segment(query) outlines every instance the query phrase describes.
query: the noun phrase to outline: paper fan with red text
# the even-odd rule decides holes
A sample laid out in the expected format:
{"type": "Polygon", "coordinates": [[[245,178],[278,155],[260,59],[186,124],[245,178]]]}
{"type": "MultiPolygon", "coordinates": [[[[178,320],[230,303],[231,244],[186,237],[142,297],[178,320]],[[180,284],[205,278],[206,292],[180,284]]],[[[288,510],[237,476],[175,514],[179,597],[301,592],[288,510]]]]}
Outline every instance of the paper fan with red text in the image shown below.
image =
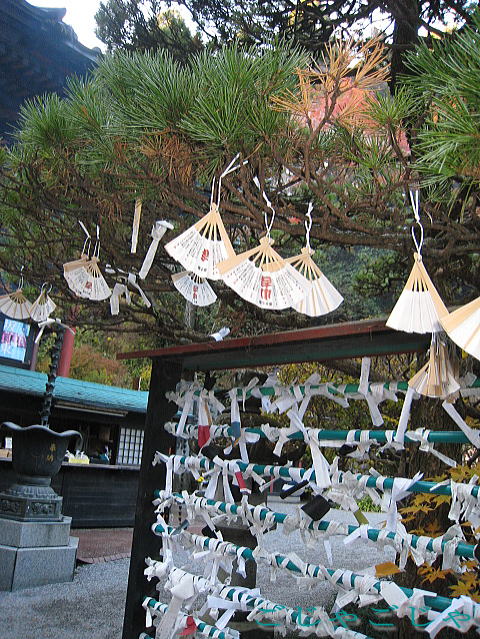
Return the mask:
{"type": "Polygon", "coordinates": [[[173,284],[177,290],[181,293],[183,297],[196,306],[207,306],[212,304],[216,301],[217,297],[215,293],[206,279],[202,278],[195,274],[183,271],[172,275],[173,284]]]}
{"type": "MultiPolygon", "coordinates": [[[[263,198],[272,212],[272,216],[269,223],[265,212],[266,235],[261,238],[258,246],[245,252],[228,259],[218,265],[218,269],[225,283],[241,297],[247,301],[265,309],[280,310],[292,307],[301,301],[306,294],[307,283],[304,277],[281,257],[272,247],[274,241],[270,235],[275,216],[275,212],[264,191],[262,191],[263,198]]],[[[256,186],[260,188],[259,180],[255,178],[256,186]]]]}
{"type": "Polygon", "coordinates": [[[221,175],[218,182],[217,197],[216,203],[214,198],[215,188],[215,178],[213,179],[211,192],[210,207],[209,213],[191,227],[165,245],[166,252],[182,265],[185,270],[191,272],[200,277],[215,280],[222,279],[216,266],[221,262],[235,255],[234,251],[219,212],[222,178],[241,167],[247,161],[234,165],[240,155],[238,153],[221,175]]]}
{"type": "Polygon", "coordinates": [[[165,246],[166,251],[187,270],[201,277],[216,280],[222,279],[216,266],[221,262],[234,255],[234,251],[220,215],[217,204],[212,201],[209,213],[179,236],[168,242],[165,246]]]}

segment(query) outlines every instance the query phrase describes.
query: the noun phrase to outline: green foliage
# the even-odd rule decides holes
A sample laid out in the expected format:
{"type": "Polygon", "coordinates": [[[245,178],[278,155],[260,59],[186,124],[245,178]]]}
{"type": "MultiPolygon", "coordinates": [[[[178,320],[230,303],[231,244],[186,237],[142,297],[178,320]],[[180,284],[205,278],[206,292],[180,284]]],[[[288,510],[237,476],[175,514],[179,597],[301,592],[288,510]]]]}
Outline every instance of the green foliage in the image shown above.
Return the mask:
{"type": "Polygon", "coordinates": [[[480,11],[472,15],[473,24],[447,38],[440,41],[433,41],[429,46],[423,44],[407,57],[407,65],[415,74],[406,80],[428,112],[425,124],[418,134],[420,156],[417,167],[429,177],[430,181],[443,180],[448,177],[460,177],[478,182],[480,178],[480,155],[478,141],[480,130],[480,96],[478,90],[480,74],[480,11]]]}
{"type": "Polygon", "coordinates": [[[145,51],[166,50],[178,61],[182,63],[188,62],[189,57],[201,50],[203,46],[198,34],[193,36],[178,11],[163,9],[164,3],[157,0],[142,1],[136,0],[109,0],[101,2],[95,17],[97,24],[96,32],[99,39],[106,43],[110,50],[119,49],[145,51]]]}

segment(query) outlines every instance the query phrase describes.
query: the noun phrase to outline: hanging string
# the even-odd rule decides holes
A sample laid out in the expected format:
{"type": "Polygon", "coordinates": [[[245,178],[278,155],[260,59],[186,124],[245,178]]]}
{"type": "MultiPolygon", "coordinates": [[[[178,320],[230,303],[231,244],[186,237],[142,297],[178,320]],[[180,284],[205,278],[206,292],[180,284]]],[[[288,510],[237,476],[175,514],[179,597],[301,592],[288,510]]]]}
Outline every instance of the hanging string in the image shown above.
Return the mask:
{"type": "Polygon", "coordinates": [[[274,221],[275,217],[275,211],[272,205],[265,192],[261,188],[259,180],[257,176],[252,179],[259,190],[260,190],[268,208],[270,208],[272,212],[272,216],[269,224],[267,214],[268,213],[264,212],[264,221],[266,229],[266,234],[269,239],[270,237],[270,232],[273,226],[274,221]]]}
{"type": "Polygon", "coordinates": [[[419,207],[419,192],[416,188],[415,191],[409,190],[410,199],[416,224],[420,227],[420,241],[418,241],[415,233],[415,229],[412,225],[411,232],[412,236],[417,252],[420,257],[424,239],[424,229],[422,224],[420,220],[419,207]]]}
{"type": "Polygon", "coordinates": [[[23,289],[24,281],[23,273],[24,269],[24,265],[23,264],[20,270],[20,281],[18,286],[17,289],[23,289]]]}
{"type": "Polygon", "coordinates": [[[307,219],[304,224],[305,224],[306,234],[306,247],[311,250],[310,241],[310,233],[313,223],[311,213],[313,209],[313,204],[314,203],[310,202],[308,208],[308,210],[306,215],[307,219]]]}
{"type": "Polygon", "coordinates": [[[82,250],[82,254],[86,254],[87,246],[88,245],[90,249],[91,238],[90,234],[87,229],[83,222],[80,220],[78,220],[79,223],[86,236],[82,250]]]}
{"type": "Polygon", "coordinates": [[[99,234],[99,226],[97,223],[96,228],[96,241],[92,257],[96,257],[98,260],[99,256],[100,245],[99,234]]]}
{"type": "MultiPolygon", "coordinates": [[[[231,173],[237,170],[249,162],[246,160],[238,164],[234,165],[241,153],[237,153],[236,155],[223,172],[220,176],[218,181],[217,202],[217,206],[221,205],[220,204],[221,188],[222,179],[231,173]]],[[[214,180],[212,183],[212,197],[213,195],[213,188],[214,180]]]]}

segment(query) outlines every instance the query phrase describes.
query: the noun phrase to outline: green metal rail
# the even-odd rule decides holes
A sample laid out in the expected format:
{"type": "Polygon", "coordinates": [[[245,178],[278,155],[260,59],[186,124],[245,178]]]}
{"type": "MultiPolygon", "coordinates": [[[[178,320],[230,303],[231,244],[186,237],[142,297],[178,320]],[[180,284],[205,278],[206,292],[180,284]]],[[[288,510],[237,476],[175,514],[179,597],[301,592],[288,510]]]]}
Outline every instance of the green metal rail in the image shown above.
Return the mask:
{"type": "MultiPolygon", "coordinates": [[[[219,501],[198,497],[198,500],[205,500],[208,506],[215,508],[219,514],[238,514],[239,508],[237,505],[219,501]]],[[[474,552],[475,546],[461,541],[457,546],[455,554],[459,556],[471,559],[474,558],[474,552]]],[[[259,511],[260,520],[265,520],[268,515],[273,516],[275,522],[280,524],[284,523],[288,516],[287,514],[275,512],[267,508],[263,508],[259,511]]],[[[323,519],[319,521],[310,521],[308,529],[312,530],[326,531],[331,522],[323,519]]],[[[368,528],[368,538],[372,541],[377,541],[379,534],[383,531],[373,528],[368,528]]],[[[412,535],[411,545],[416,549],[420,537],[416,535],[412,535]]],[[[348,525],[348,534],[355,532],[360,527],[355,525],[348,525]]],[[[180,503],[184,502],[183,496],[176,492],[173,497],[180,503]]],[[[432,537],[428,543],[426,549],[430,551],[434,550],[433,543],[434,539],[432,537]]],[[[395,533],[391,532],[386,535],[391,540],[395,540],[395,533]]],[[[441,548],[442,554],[447,542],[442,541],[441,548]]],[[[160,498],[160,491],[154,491],[155,498],[160,498]]],[[[249,508],[253,513],[254,507],[249,508]]]]}
{"type": "MultiPolygon", "coordinates": [[[[247,464],[237,460],[238,468],[243,472],[250,467],[257,474],[261,476],[268,476],[273,478],[279,476],[288,480],[292,480],[290,472],[291,468],[282,466],[251,464],[247,464]]],[[[434,482],[420,480],[416,482],[408,488],[408,492],[438,494],[451,496],[451,487],[448,485],[438,485],[434,482]]],[[[391,490],[394,485],[394,478],[367,476],[358,473],[356,476],[357,482],[366,477],[366,486],[386,490],[391,490]],[[376,485],[378,481],[380,486],[376,485]]],[[[198,458],[200,468],[207,470],[213,469],[217,466],[208,459],[204,457],[198,458]]],[[[472,485],[470,492],[472,496],[478,497],[479,486],[472,485]]],[[[295,468],[301,479],[308,470],[295,468]]],[[[315,472],[313,472],[310,478],[311,481],[315,482],[315,472]]],[[[339,481],[341,484],[344,473],[339,473],[339,481]]],[[[185,463],[186,457],[180,457],[180,463],[185,463]]]]}

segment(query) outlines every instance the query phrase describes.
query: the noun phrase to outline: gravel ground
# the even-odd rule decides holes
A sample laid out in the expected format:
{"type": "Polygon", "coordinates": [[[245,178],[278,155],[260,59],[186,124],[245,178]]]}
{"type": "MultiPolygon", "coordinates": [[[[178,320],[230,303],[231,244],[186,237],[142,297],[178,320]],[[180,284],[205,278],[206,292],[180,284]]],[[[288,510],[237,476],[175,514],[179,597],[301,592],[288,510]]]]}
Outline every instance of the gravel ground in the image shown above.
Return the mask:
{"type": "MultiPolygon", "coordinates": [[[[120,639],[128,573],[128,559],[98,564],[80,566],[72,583],[51,585],[10,593],[0,593],[0,639],[120,639]]],[[[335,588],[323,582],[310,590],[302,591],[293,577],[278,570],[275,583],[270,582],[270,569],[259,565],[257,581],[263,596],[283,605],[308,607],[314,605],[322,605],[328,608],[334,602],[335,588]]],[[[357,571],[381,562],[394,559],[391,548],[382,553],[374,543],[358,540],[350,546],[344,547],[341,537],[332,537],[333,567],[357,571]]],[[[281,525],[275,530],[265,535],[267,550],[287,553],[295,552],[303,559],[312,563],[329,565],[322,541],[314,548],[305,548],[298,531],[285,537],[281,525]]],[[[339,511],[330,511],[327,518],[357,524],[352,514],[339,511]]],[[[272,509],[281,512],[293,512],[294,506],[280,502],[270,503],[272,509]]],[[[175,562],[179,566],[188,565],[188,569],[193,569],[187,553],[182,553],[175,562]]],[[[367,517],[373,525],[382,518],[381,514],[369,513],[367,517]]],[[[195,565],[195,572],[201,572],[201,565],[195,565]]],[[[170,597],[164,593],[163,601],[168,602],[170,597]]]]}

